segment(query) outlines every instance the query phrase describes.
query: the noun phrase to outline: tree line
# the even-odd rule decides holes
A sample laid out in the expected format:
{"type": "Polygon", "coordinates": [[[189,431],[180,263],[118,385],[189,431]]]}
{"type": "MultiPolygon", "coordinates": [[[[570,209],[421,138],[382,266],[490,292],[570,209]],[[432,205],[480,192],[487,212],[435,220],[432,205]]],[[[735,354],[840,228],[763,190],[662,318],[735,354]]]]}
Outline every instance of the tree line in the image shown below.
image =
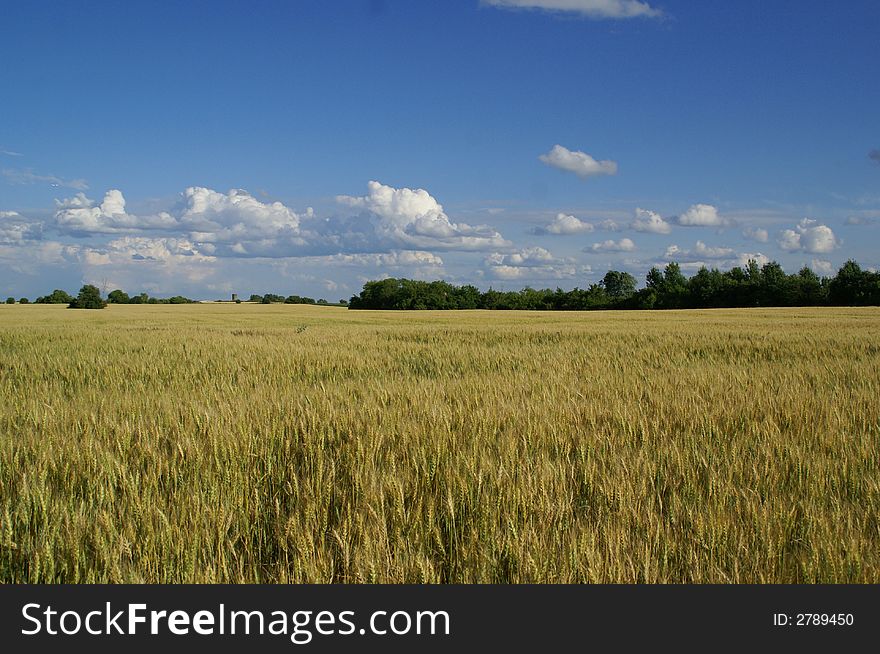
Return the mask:
{"type": "Polygon", "coordinates": [[[741,307],[838,306],[880,305],[880,273],[862,269],[854,260],[847,261],[833,277],[820,277],[807,266],[794,274],[787,274],[776,261],[761,266],[753,259],[744,267],[736,267],[724,272],[703,267],[691,277],[684,276],[678,263],[670,263],[662,270],[654,266],[647,274],[644,287],[637,290],[637,279],[628,272],[609,270],[600,282],[570,291],[526,288],[516,291],[480,290],[472,285],[456,286],[443,281],[428,282],[401,278],[392,278],[367,282],[360,293],[352,297],[348,306],[352,309],[442,310],[446,309],[555,310],[728,308],[741,307]]]}
{"type": "MultiPolygon", "coordinates": [[[[326,299],[322,298],[316,300],[310,297],[296,295],[284,296],[272,293],[267,293],[263,295],[252,294],[249,299],[250,302],[266,304],[278,303],[293,304],[326,305],[330,304],[326,299]]],[[[341,303],[347,303],[343,299],[341,303]]]]}
{"type": "MultiPolygon", "coordinates": [[[[67,304],[69,308],[101,309],[110,304],[183,304],[194,303],[195,301],[180,295],[164,298],[151,297],[146,293],[130,296],[119,288],[109,293],[106,300],[102,298],[100,291],[96,286],[87,284],[82,287],[76,298],[60,288],[47,295],[38,297],[34,302],[38,304],[67,304]]],[[[22,298],[19,302],[24,305],[28,303],[28,298],[22,298]]]]}

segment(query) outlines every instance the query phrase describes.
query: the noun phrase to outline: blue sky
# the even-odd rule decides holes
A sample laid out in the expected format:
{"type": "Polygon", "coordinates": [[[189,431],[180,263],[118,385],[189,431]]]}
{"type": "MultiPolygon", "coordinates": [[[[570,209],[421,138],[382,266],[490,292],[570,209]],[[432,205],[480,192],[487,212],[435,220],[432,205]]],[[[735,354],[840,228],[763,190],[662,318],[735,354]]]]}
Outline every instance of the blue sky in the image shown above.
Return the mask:
{"type": "Polygon", "coordinates": [[[358,291],[364,280],[388,276],[439,278],[499,288],[587,286],[612,268],[629,270],[642,279],[647,268],[675,259],[691,272],[701,265],[729,268],[750,258],[778,261],[791,272],[806,264],[824,275],[852,257],[869,267],[880,267],[880,154],[880,74],[878,2],[617,0],[338,0],[295,2],[3,2],[0,42],[0,294],[36,296],[59,286],[73,291],[85,281],[135,292],[211,297],[267,291],[340,299],[358,291]]]}

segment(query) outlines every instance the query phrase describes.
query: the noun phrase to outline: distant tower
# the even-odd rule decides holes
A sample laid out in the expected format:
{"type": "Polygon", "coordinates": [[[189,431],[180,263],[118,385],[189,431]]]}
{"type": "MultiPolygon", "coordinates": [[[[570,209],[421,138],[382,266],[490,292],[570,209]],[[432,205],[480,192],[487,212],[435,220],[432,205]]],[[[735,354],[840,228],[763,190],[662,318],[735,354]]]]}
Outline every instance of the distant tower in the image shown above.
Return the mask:
{"type": "Polygon", "coordinates": [[[232,293],[232,301],[235,302],[238,300],[238,296],[237,293],[232,293]]]}

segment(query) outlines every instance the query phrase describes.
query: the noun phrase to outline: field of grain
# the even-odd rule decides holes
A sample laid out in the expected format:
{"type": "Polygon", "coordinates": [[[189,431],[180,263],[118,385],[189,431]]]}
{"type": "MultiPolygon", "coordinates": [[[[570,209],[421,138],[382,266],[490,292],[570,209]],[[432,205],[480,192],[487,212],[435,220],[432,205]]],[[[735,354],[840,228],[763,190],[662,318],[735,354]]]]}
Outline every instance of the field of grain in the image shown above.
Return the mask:
{"type": "Polygon", "coordinates": [[[0,306],[0,582],[880,582],[880,309],[795,309],[576,313],[460,312],[388,313],[287,305],[112,306],[102,311],[73,311],[60,306],[0,306]]]}

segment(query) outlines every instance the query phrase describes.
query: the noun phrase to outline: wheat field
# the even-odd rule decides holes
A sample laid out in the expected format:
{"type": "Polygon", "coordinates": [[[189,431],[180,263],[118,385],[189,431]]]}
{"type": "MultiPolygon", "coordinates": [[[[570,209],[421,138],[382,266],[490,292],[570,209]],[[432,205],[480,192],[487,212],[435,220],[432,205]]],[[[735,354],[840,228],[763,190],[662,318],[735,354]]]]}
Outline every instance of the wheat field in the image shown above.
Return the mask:
{"type": "Polygon", "coordinates": [[[565,313],[521,312],[356,312],[334,307],[217,304],[166,306],[112,306],[102,311],[72,311],[59,306],[0,306],[0,582],[415,582],[442,583],[609,582],[880,582],[880,309],[794,309],[565,313]]]}

